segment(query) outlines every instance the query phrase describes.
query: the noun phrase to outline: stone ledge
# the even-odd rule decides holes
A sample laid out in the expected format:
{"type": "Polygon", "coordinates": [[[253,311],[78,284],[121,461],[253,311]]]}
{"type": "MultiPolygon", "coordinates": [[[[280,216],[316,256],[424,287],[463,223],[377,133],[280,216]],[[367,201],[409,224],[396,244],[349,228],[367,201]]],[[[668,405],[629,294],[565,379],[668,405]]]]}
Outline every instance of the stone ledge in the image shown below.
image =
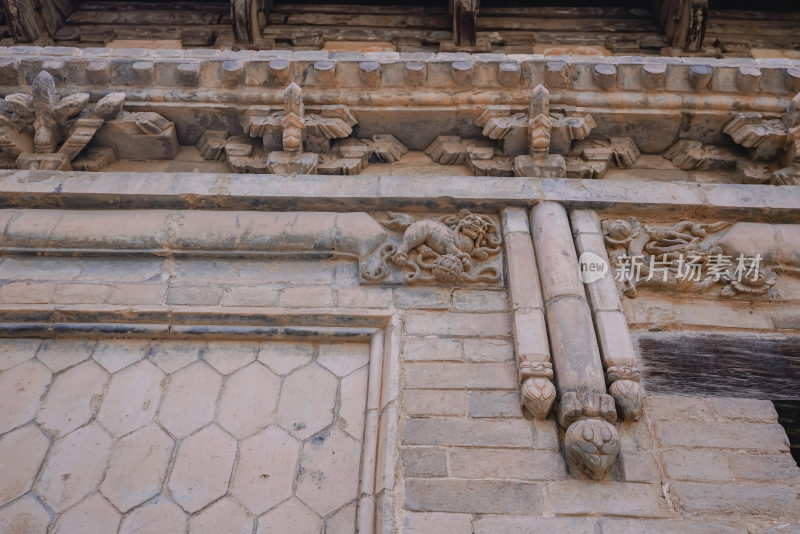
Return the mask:
{"type": "Polygon", "coordinates": [[[326,51],[278,51],[160,50],[14,46],[0,49],[0,85],[28,84],[43,64],[55,75],[75,85],[135,85],[133,64],[139,63],[139,70],[145,69],[156,87],[219,88],[234,85],[256,88],[283,86],[291,73],[302,73],[305,86],[327,88],[333,85],[374,91],[372,84],[357,74],[363,64],[377,65],[377,73],[370,77],[384,87],[408,86],[407,64],[413,63],[416,72],[420,63],[424,66],[424,87],[443,87],[471,91],[475,88],[495,88],[505,92],[520,87],[529,87],[533,79],[544,79],[549,86],[581,91],[602,92],[607,84],[600,83],[597,67],[603,65],[603,71],[612,70],[614,87],[627,91],[648,92],[661,89],[672,92],[714,92],[732,95],[740,100],[743,95],[738,82],[742,72],[757,72],[755,89],[762,93],[787,95],[795,93],[800,61],[786,59],[706,58],[688,58],[625,56],[590,57],[547,56],[531,54],[401,53],[330,53],[326,51]],[[646,66],[667,65],[662,87],[654,87],[646,66]],[[508,64],[518,65],[519,77],[500,76],[501,68],[508,73],[508,64]],[[334,64],[333,75],[316,76],[315,71],[329,72],[334,64]],[[467,79],[463,79],[464,63],[469,65],[467,79]],[[186,70],[194,70],[194,76],[185,76],[186,70]]]}
{"type": "Polygon", "coordinates": [[[572,209],[594,209],[613,214],[658,216],[690,211],[697,217],[733,218],[739,220],[800,223],[800,187],[732,184],[704,185],[687,182],[663,182],[641,179],[620,181],[604,180],[481,177],[463,176],[419,177],[375,175],[352,176],[224,174],[204,173],[109,173],[0,170],[0,208],[118,209],[179,209],[288,211],[295,210],[316,210],[353,211],[413,208],[439,211],[466,208],[496,212],[507,206],[531,206],[538,201],[548,200],[562,203],[572,209]]]}

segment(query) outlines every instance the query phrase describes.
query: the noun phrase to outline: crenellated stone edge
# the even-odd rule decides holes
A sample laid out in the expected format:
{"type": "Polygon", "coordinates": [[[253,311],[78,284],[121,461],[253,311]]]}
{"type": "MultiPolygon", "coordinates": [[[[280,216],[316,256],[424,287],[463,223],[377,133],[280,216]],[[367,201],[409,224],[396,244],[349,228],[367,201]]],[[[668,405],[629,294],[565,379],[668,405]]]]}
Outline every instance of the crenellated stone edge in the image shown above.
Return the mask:
{"type": "Polygon", "coordinates": [[[185,88],[234,89],[240,93],[248,88],[272,87],[282,89],[292,80],[307,88],[362,88],[367,91],[403,87],[471,91],[478,88],[506,91],[534,86],[539,83],[559,91],[718,93],[744,99],[748,94],[794,96],[800,89],[800,61],[787,59],[695,58],[620,56],[582,58],[519,54],[416,53],[330,53],[326,51],[224,51],[204,49],[168,50],[14,46],[0,48],[0,87],[29,85],[41,69],[50,72],[58,82],[82,86],[90,85],[140,87],[140,92],[155,91],[160,87],[185,88]]]}

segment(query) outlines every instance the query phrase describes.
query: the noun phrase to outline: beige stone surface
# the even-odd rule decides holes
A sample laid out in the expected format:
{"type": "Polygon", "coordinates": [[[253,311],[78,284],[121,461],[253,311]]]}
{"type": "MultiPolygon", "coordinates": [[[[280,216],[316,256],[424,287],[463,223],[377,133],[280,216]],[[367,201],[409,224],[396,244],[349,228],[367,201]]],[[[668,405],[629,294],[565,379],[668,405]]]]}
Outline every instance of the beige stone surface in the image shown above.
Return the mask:
{"type": "Polygon", "coordinates": [[[269,424],[273,419],[280,391],[280,379],[268,369],[259,363],[253,363],[228,376],[222,391],[217,412],[217,419],[220,425],[239,439],[243,439],[269,424]]]}
{"type": "Polygon", "coordinates": [[[92,354],[95,343],[82,340],[44,340],[37,354],[37,359],[55,373],[88,359],[92,354]]]}
{"type": "Polygon", "coordinates": [[[230,478],[236,453],[236,440],[217,426],[213,425],[203,429],[183,441],[179,447],[168,483],[172,498],[189,513],[195,512],[227,493],[230,478]]]}
{"type": "Polygon", "coordinates": [[[210,342],[207,345],[203,354],[203,360],[223,375],[227,375],[241,368],[255,360],[258,354],[259,346],[258,342],[242,343],[220,342],[210,342]]]}
{"type": "Polygon", "coordinates": [[[0,373],[0,434],[4,433],[21,425],[33,418],[40,404],[40,400],[51,380],[51,374],[44,365],[35,360],[31,360],[0,373]]]}
{"type": "Polygon", "coordinates": [[[187,436],[208,423],[213,419],[217,401],[222,383],[222,378],[218,373],[202,362],[198,362],[186,367],[171,375],[162,401],[158,416],[158,420],[168,432],[178,438],[183,438],[187,436]]]}
{"type": "Polygon", "coordinates": [[[119,534],[163,534],[169,532],[185,532],[187,520],[185,513],[175,504],[166,500],[159,499],[136,509],[123,520],[119,530],[119,534]]]}
{"type": "Polygon", "coordinates": [[[304,439],[318,432],[330,424],[333,420],[338,384],[336,378],[329,372],[315,364],[313,364],[295,371],[285,379],[281,394],[277,415],[277,422],[299,439],[304,439]],[[313,394],[313,402],[308,401],[313,394]]]}
{"type": "Polygon", "coordinates": [[[316,534],[321,531],[322,521],[315,513],[296,498],[292,498],[259,518],[258,523],[257,534],[282,534],[288,532],[296,534],[316,534]]]}
{"type": "Polygon", "coordinates": [[[361,448],[358,442],[336,429],[328,433],[323,433],[304,444],[300,464],[300,470],[297,482],[297,496],[322,517],[345,504],[357,493],[361,448]]]}
{"type": "Polygon", "coordinates": [[[4,339],[0,340],[0,372],[4,371],[8,369],[35,357],[40,345],[42,341],[38,339],[23,339],[4,339]]]}
{"type": "Polygon", "coordinates": [[[35,426],[26,426],[5,434],[0,440],[0,493],[0,507],[25,494],[30,488],[50,445],[48,438],[35,426]]]}
{"type": "Polygon", "coordinates": [[[255,518],[251,515],[239,504],[230,498],[224,498],[189,519],[189,534],[217,534],[221,533],[234,534],[252,534],[255,522],[255,518]]]}
{"type": "Polygon", "coordinates": [[[161,394],[161,383],[164,377],[163,373],[148,361],[142,361],[114,375],[111,379],[97,420],[115,437],[120,437],[143,426],[151,421],[157,409],[161,394]]]}
{"type": "Polygon", "coordinates": [[[58,375],[52,383],[48,391],[42,406],[37,415],[37,423],[54,438],[60,437],[85,424],[95,415],[99,407],[108,379],[108,375],[102,367],[93,361],[86,361],[58,375]]]}
{"type": "Polygon", "coordinates": [[[166,373],[173,373],[197,360],[200,352],[203,348],[203,344],[180,342],[154,342],[149,345],[147,352],[148,358],[158,367],[166,373]]]}
{"type": "Polygon", "coordinates": [[[288,497],[292,494],[292,487],[298,464],[298,454],[302,444],[278,426],[273,425],[240,443],[238,459],[231,486],[231,494],[255,515],[260,515],[288,497]]]}
{"type": "Polygon", "coordinates": [[[369,360],[369,346],[363,343],[357,344],[343,343],[341,344],[324,344],[319,346],[319,353],[317,359],[318,363],[338,376],[342,377],[367,364],[369,360]]]}
{"type": "Polygon", "coordinates": [[[104,534],[117,532],[121,516],[108,501],[104,499],[100,493],[95,493],[60,516],[54,525],[53,534],[72,534],[78,532],[89,534],[104,534]]]}
{"type": "Polygon", "coordinates": [[[129,341],[99,342],[96,347],[93,354],[93,358],[109,372],[114,373],[144,358],[147,345],[147,341],[134,340],[129,341]]]}
{"type": "Polygon", "coordinates": [[[360,441],[363,437],[368,381],[368,367],[365,366],[343,378],[340,385],[339,413],[339,417],[343,425],[343,429],[351,436],[360,441]]]}
{"type": "Polygon", "coordinates": [[[264,343],[261,347],[258,358],[263,363],[279,375],[285,375],[297,368],[311,361],[313,354],[313,345],[307,343],[279,342],[264,343]]]}
{"type": "Polygon", "coordinates": [[[42,534],[46,532],[50,518],[46,509],[33,497],[25,497],[1,509],[0,510],[0,532],[12,534],[42,534]]]}
{"type": "Polygon", "coordinates": [[[54,511],[61,512],[80,501],[95,490],[102,478],[108,457],[112,449],[113,441],[110,435],[97,424],[93,423],[74,432],[55,442],[49,454],[36,487],[36,491],[54,511]]]}
{"type": "Polygon", "coordinates": [[[173,440],[155,424],[150,424],[120,439],[112,454],[110,463],[100,489],[103,495],[121,511],[125,512],[158,494],[164,481],[174,445],[173,440]]]}

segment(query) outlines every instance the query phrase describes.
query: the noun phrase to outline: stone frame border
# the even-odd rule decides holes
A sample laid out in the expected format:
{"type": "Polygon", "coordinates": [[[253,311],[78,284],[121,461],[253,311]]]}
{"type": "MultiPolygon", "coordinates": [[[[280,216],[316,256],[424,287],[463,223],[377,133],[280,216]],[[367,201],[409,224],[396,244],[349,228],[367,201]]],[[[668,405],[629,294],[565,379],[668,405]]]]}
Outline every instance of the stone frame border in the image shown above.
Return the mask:
{"type": "Polygon", "coordinates": [[[126,308],[108,312],[87,309],[76,310],[48,309],[0,310],[0,338],[26,337],[43,338],[136,338],[186,340],[201,338],[262,340],[267,339],[359,340],[370,343],[369,374],[366,401],[365,420],[359,481],[357,531],[361,534],[388,533],[393,531],[395,512],[394,486],[397,461],[399,370],[400,347],[399,320],[396,316],[380,315],[363,317],[328,315],[323,327],[317,317],[301,313],[290,315],[288,322],[296,325],[285,326],[286,319],[268,314],[241,314],[226,312],[192,313],[144,310],[140,313],[126,308]]]}

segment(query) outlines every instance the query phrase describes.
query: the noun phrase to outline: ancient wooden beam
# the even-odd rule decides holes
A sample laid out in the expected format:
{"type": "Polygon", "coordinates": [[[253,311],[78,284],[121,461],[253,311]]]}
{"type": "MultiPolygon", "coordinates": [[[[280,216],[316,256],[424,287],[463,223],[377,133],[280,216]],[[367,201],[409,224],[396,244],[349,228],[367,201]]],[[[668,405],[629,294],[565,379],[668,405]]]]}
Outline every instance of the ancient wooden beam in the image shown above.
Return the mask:
{"type": "Polygon", "coordinates": [[[453,37],[457,46],[475,46],[476,40],[477,15],[479,8],[480,0],[452,0],[453,24],[453,37]]]}

